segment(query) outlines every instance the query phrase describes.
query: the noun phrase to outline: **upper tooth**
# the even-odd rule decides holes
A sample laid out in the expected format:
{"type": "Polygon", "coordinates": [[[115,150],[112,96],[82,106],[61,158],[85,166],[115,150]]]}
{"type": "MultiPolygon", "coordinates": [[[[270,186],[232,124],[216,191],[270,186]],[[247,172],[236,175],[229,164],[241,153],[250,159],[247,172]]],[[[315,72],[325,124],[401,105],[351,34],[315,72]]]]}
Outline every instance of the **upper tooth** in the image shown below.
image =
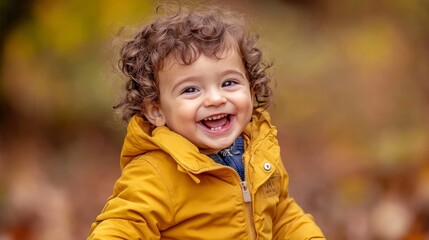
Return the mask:
{"type": "Polygon", "coordinates": [[[209,117],[204,120],[212,121],[210,120],[216,120],[224,117],[227,115],[218,115],[220,116],[209,117]]]}

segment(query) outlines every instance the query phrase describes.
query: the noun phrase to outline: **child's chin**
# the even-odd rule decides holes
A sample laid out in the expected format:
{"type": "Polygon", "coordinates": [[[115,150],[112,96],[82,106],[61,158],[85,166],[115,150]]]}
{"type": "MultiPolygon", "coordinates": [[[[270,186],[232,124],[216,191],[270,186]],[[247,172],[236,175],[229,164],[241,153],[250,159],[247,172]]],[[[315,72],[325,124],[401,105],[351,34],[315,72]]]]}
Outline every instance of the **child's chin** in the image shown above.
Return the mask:
{"type": "Polygon", "coordinates": [[[215,146],[208,148],[199,148],[200,152],[206,154],[206,155],[215,154],[224,149],[230,146],[232,143],[230,145],[220,146],[213,147],[215,146]]]}

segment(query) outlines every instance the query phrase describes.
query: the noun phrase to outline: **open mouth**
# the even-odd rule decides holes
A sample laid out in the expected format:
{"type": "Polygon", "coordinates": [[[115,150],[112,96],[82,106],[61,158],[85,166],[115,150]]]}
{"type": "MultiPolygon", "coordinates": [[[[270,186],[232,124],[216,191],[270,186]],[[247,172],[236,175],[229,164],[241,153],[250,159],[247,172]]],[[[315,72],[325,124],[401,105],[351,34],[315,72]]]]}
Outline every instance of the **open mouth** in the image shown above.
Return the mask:
{"type": "Polygon", "coordinates": [[[200,121],[201,124],[205,127],[212,131],[218,131],[225,127],[229,124],[231,119],[231,115],[229,114],[221,114],[219,115],[211,116],[200,121]]]}

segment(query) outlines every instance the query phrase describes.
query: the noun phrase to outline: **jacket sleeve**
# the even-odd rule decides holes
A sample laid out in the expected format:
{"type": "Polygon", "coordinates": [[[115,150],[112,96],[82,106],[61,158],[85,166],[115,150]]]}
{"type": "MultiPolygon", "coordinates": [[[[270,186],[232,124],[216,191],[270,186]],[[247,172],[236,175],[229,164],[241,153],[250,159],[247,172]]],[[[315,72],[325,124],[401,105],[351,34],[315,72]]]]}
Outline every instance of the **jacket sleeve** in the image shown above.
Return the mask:
{"type": "Polygon", "coordinates": [[[130,162],[122,171],[122,175],[115,184],[113,194],[109,199],[102,212],[91,226],[90,233],[88,240],[97,240],[101,239],[105,240],[114,239],[161,239],[160,230],[167,228],[173,220],[173,214],[171,213],[172,205],[168,189],[157,169],[149,162],[141,157],[130,162]]]}
{"type": "Polygon", "coordinates": [[[317,239],[325,239],[324,235],[320,229],[316,224],[313,218],[310,214],[305,214],[301,207],[297,204],[295,200],[289,196],[287,187],[288,185],[288,178],[287,174],[283,165],[280,160],[280,168],[283,173],[282,190],[279,203],[277,209],[273,224],[273,239],[300,239],[304,240],[317,239]]]}

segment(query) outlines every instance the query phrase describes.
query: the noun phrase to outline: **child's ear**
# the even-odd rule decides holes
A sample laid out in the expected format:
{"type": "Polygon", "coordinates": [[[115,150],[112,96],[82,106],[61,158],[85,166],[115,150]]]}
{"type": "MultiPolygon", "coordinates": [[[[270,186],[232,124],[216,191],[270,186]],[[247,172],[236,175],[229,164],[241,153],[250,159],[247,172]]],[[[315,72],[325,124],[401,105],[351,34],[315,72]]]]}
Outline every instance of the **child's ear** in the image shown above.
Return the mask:
{"type": "Polygon", "coordinates": [[[144,114],[145,116],[148,120],[150,122],[154,125],[158,127],[159,126],[164,126],[165,124],[165,118],[158,104],[148,103],[149,102],[145,103],[145,112],[144,114]]]}
{"type": "Polygon", "coordinates": [[[250,91],[251,95],[251,99],[254,106],[258,105],[257,104],[257,98],[254,88],[251,88],[250,91]]]}

